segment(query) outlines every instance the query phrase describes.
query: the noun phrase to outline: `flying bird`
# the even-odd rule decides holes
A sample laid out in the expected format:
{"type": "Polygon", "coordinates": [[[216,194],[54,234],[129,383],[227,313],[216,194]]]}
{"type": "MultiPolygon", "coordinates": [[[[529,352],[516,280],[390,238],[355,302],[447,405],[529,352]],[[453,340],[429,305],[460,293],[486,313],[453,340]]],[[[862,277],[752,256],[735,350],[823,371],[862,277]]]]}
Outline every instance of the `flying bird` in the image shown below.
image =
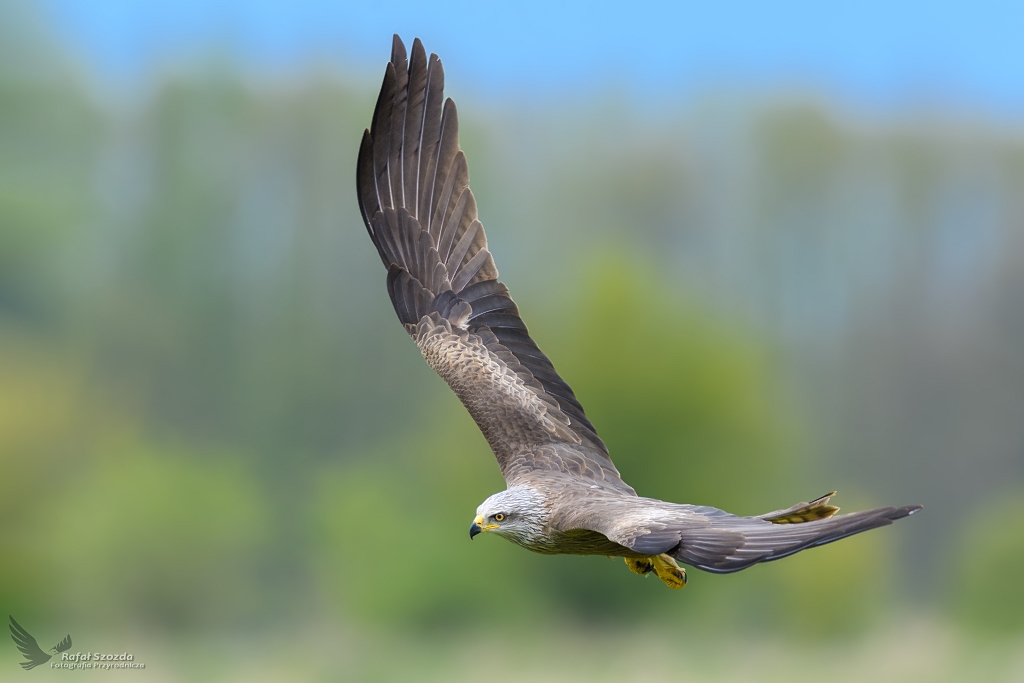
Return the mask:
{"type": "MultiPolygon", "coordinates": [[[[9,615],[10,622],[9,626],[14,642],[27,661],[19,663],[26,670],[30,670],[37,666],[45,663],[51,659],[52,655],[45,653],[38,645],[36,639],[25,630],[13,617],[9,615]]],[[[67,651],[72,646],[72,640],[69,634],[49,651],[55,654],[67,651]]]]}
{"type": "Polygon", "coordinates": [[[834,493],[760,516],[737,516],[713,507],[679,504],[639,496],[621,478],[606,448],[573,392],[530,336],[507,287],[500,282],[470,188],[467,160],[459,145],[457,107],[443,97],[444,73],[437,55],[427,57],[419,38],[414,41],[410,56],[396,34],[369,130],[364,131],[357,162],[357,194],[363,220],[387,272],[387,289],[398,317],[428,363],[450,386],[478,425],[496,457],[508,488],[485,499],[476,510],[469,537],[489,531],[536,553],[620,556],[635,574],[654,573],[672,589],[686,585],[685,565],[716,573],[733,572],[894,522],[917,511],[921,506],[886,507],[840,515],[829,500],[834,493]]]}

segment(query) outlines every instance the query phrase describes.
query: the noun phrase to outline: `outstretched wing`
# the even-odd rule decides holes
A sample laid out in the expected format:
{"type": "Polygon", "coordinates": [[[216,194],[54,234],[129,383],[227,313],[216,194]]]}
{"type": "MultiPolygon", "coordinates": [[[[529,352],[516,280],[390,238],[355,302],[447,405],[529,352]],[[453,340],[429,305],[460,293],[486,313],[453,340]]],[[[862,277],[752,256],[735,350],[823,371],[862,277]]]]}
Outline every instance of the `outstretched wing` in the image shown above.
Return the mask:
{"type": "Polygon", "coordinates": [[[566,469],[557,455],[538,461],[537,453],[556,453],[568,446],[587,462],[573,468],[632,492],[621,480],[601,441],[569,386],[559,377],[551,363],[532,340],[505,285],[500,282],[470,188],[467,161],[459,147],[457,111],[452,100],[443,100],[444,73],[436,54],[427,58],[418,38],[407,61],[404,43],[396,36],[370,129],[364,133],[357,166],[357,192],[365,225],[388,272],[387,287],[397,314],[430,365],[454,390],[485,435],[507,480],[530,468],[566,469]],[[520,455],[531,453],[528,466],[520,455]],[[557,445],[555,449],[536,449],[542,445],[557,445]]]}
{"type": "Polygon", "coordinates": [[[730,514],[716,508],[675,504],[647,498],[633,499],[608,497],[603,500],[591,501],[568,514],[559,526],[564,529],[586,529],[600,532],[616,543],[643,555],[667,554],[688,565],[714,573],[728,573],[741,570],[757,563],[777,560],[805,549],[829,543],[865,531],[890,524],[919,510],[922,506],[885,507],[805,521],[769,521],[763,517],[743,517],[730,514]]]}
{"type": "Polygon", "coordinates": [[[59,653],[67,651],[72,645],[72,640],[69,634],[56,645],[54,649],[59,653]]]}
{"type": "Polygon", "coordinates": [[[14,641],[19,651],[23,654],[27,661],[20,664],[24,669],[29,670],[50,660],[51,656],[40,649],[35,638],[28,633],[12,616],[9,616],[10,622],[9,627],[14,641]]]}

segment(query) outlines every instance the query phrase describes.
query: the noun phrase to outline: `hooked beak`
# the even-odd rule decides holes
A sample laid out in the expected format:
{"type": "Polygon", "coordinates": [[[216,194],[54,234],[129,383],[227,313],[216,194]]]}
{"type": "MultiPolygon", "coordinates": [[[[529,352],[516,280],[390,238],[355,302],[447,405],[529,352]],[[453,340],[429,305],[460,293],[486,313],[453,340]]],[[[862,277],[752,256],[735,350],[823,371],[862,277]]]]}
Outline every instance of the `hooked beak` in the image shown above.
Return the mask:
{"type": "Polygon", "coordinates": [[[470,538],[472,539],[481,532],[493,529],[498,528],[499,524],[486,524],[483,515],[477,515],[474,520],[474,521],[469,530],[470,538]]]}

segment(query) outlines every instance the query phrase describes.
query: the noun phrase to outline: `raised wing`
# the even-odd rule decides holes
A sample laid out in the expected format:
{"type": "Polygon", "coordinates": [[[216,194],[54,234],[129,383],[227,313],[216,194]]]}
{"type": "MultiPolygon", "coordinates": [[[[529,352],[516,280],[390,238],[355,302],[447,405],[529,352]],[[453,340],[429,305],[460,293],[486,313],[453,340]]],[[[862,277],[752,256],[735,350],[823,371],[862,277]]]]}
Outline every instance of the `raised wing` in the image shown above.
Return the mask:
{"type": "Polygon", "coordinates": [[[10,622],[9,627],[14,641],[19,651],[23,654],[27,661],[19,663],[25,670],[29,670],[50,660],[51,656],[40,649],[35,638],[28,633],[12,616],[9,616],[10,622]]]}
{"type": "Polygon", "coordinates": [[[427,58],[419,39],[414,41],[410,60],[397,34],[370,129],[364,133],[357,166],[357,190],[363,219],[388,273],[388,290],[399,318],[429,363],[455,391],[485,435],[507,479],[524,470],[523,454],[532,450],[529,468],[565,469],[557,456],[538,463],[536,445],[553,444],[570,445],[587,460],[584,471],[595,471],[598,478],[623,485],[604,445],[569,386],[558,376],[551,363],[532,340],[505,285],[501,284],[477,212],[464,153],[459,149],[457,112],[452,100],[443,100],[444,73],[436,54],[427,58]]]}

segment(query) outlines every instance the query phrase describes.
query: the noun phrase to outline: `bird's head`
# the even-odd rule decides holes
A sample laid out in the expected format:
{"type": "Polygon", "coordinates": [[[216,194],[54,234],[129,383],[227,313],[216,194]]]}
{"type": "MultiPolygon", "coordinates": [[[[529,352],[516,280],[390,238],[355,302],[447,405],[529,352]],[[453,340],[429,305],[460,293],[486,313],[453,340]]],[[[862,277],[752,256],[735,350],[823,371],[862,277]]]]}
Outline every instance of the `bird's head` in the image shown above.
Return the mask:
{"type": "Polygon", "coordinates": [[[526,539],[541,532],[544,524],[544,511],[543,499],[537,491],[528,487],[513,487],[491,496],[478,506],[475,518],[470,528],[471,539],[480,533],[490,531],[505,537],[526,539]]]}

